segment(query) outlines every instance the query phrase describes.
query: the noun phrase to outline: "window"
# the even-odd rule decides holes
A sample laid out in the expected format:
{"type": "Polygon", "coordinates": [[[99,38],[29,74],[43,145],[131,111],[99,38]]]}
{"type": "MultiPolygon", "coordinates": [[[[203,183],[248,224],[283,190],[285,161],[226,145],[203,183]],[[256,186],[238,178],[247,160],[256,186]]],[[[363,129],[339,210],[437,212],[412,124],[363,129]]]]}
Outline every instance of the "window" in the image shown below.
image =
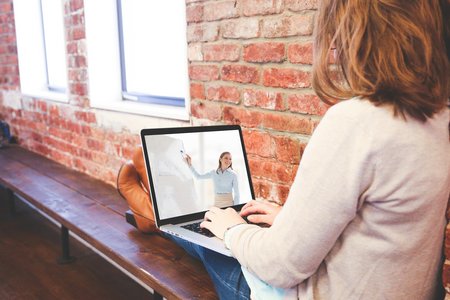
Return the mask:
{"type": "Polygon", "coordinates": [[[67,86],[65,41],[64,36],[63,9],[61,5],[61,1],[41,0],[42,23],[44,42],[44,49],[47,74],[47,90],[65,93],[67,86]]]}
{"type": "Polygon", "coordinates": [[[189,120],[188,73],[186,29],[186,10],[184,0],[159,1],[137,0],[130,1],[112,0],[99,1],[95,0],[84,0],[85,12],[86,37],[88,56],[89,87],[91,104],[95,107],[111,110],[182,120],[189,120]]]}
{"type": "Polygon", "coordinates": [[[67,102],[68,100],[66,93],[67,85],[67,73],[64,31],[64,12],[62,1],[36,0],[14,0],[14,10],[18,51],[21,86],[21,90],[23,94],[67,102]]]}
{"type": "Polygon", "coordinates": [[[184,1],[154,1],[142,0],[126,1],[118,0],[118,18],[121,59],[121,69],[122,89],[125,99],[135,99],[139,101],[169,105],[184,106],[185,89],[186,77],[184,65],[188,62],[186,56],[183,52],[186,48],[186,35],[185,6],[184,1]]]}

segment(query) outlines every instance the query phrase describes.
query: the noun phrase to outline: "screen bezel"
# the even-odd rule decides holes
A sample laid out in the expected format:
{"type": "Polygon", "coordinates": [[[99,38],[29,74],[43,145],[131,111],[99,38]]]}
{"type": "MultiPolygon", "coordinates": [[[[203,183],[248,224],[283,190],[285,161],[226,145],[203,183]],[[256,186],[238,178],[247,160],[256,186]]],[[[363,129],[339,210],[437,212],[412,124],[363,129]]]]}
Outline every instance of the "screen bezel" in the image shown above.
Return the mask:
{"type": "MultiPolygon", "coordinates": [[[[244,159],[251,196],[252,199],[255,199],[254,190],[244,142],[242,131],[240,125],[215,125],[211,126],[199,126],[183,127],[159,128],[141,129],[141,140],[143,151],[144,160],[146,165],[146,169],[148,177],[151,195],[151,201],[152,203],[157,227],[169,224],[176,224],[183,223],[203,218],[207,210],[191,214],[163,219],[160,219],[159,214],[158,206],[156,198],[156,192],[152,183],[153,180],[145,137],[151,135],[165,135],[170,134],[195,133],[221,131],[231,131],[236,130],[238,131],[244,158],[244,159]]],[[[246,204],[242,203],[231,206],[233,208],[238,211],[246,204]]]]}

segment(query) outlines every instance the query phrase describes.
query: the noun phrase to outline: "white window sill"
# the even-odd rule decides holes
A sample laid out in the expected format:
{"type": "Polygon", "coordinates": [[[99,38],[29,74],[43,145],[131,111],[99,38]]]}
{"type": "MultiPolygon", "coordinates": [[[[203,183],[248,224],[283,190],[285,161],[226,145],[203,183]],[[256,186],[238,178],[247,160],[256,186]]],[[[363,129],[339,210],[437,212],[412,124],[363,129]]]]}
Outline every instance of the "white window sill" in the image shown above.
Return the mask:
{"type": "Polygon", "coordinates": [[[190,119],[189,113],[185,107],[178,107],[136,102],[134,101],[112,101],[108,103],[103,102],[95,103],[94,107],[107,110],[111,110],[115,111],[142,115],[156,117],[178,120],[187,121],[190,119]]]}
{"type": "Polygon", "coordinates": [[[27,91],[22,91],[22,95],[35,98],[39,98],[43,99],[48,100],[65,103],[68,103],[69,101],[68,95],[66,93],[62,93],[49,91],[40,90],[42,91],[31,91],[33,92],[27,91]]]}

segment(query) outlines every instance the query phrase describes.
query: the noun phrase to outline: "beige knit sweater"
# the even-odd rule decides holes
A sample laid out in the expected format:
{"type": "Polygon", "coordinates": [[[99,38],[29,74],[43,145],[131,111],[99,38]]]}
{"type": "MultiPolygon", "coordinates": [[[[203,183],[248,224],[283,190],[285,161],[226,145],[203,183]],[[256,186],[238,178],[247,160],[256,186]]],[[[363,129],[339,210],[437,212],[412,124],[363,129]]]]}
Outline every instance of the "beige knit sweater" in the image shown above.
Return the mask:
{"type": "Polygon", "coordinates": [[[304,153],[287,201],[271,228],[261,228],[255,225],[242,225],[233,230],[229,238],[231,250],[240,263],[257,276],[273,286],[296,289],[298,299],[409,299],[432,299],[438,279],[445,222],[445,212],[450,186],[450,174],[449,113],[447,109],[425,123],[409,119],[395,118],[389,108],[377,107],[364,100],[352,99],[333,106],[326,114],[311,138],[304,153]]]}

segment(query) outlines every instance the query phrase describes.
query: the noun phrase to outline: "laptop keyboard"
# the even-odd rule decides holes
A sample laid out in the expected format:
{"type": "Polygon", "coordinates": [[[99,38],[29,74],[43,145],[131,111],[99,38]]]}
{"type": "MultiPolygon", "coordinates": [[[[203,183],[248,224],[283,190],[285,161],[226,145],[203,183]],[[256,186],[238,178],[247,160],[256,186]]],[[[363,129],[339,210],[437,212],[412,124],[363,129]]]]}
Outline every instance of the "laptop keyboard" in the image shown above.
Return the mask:
{"type": "Polygon", "coordinates": [[[212,237],[215,235],[212,233],[207,229],[201,228],[200,225],[201,222],[195,222],[197,223],[193,223],[181,226],[182,227],[188,230],[190,230],[200,234],[204,235],[208,237],[212,237]]]}

